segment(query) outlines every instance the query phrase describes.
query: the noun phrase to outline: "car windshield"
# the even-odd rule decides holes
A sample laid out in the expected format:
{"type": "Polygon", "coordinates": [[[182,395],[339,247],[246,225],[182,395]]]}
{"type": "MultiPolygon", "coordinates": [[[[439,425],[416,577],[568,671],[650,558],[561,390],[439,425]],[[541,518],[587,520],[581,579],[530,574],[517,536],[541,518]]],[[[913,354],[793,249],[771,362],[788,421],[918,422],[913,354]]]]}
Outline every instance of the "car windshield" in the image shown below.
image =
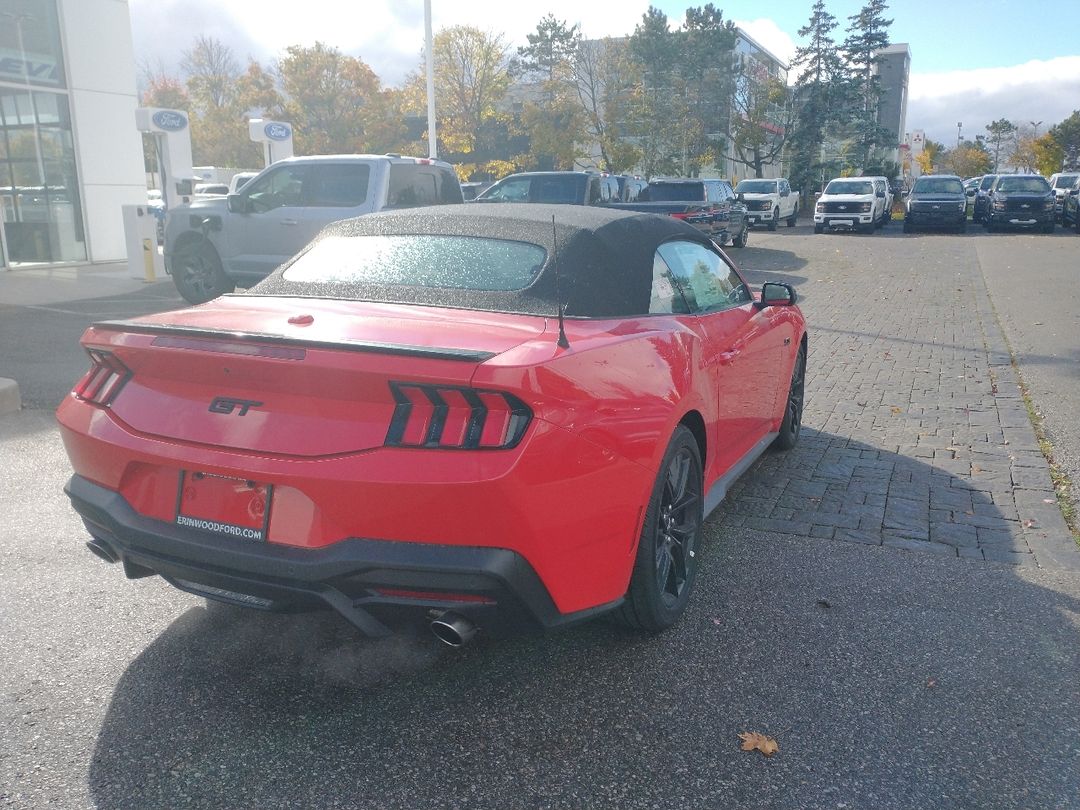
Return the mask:
{"type": "Polygon", "coordinates": [[[682,183],[676,182],[651,183],[643,193],[642,198],[655,202],[702,201],[706,200],[703,182],[688,182],[682,183]]]}
{"type": "Polygon", "coordinates": [[[735,191],[739,193],[745,193],[766,194],[775,193],[777,189],[777,184],[775,180],[744,180],[739,183],[735,191]]]}
{"type": "Polygon", "coordinates": [[[329,284],[372,284],[488,291],[509,291],[524,289],[536,278],[546,259],[546,249],[531,243],[462,236],[422,235],[386,235],[382,236],[328,237],[317,242],[284,271],[283,278],[294,283],[329,284]]]}
{"type": "Polygon", "coordinates": [[[1060,175],[1056,180],[1054,184],[1054,188],[1063,189],[1071,188],[1080,175],[1074,174],[1068,174],[1066,175],[1060,175]]]}
{"type": "Polygon", "coordinates": [[[829,183],[825,190],[825,194],[842,194],[865,195],[874,193],[874,186],[872,181],[868,180],[834,180],[829,183]]]}
{"type": "Polygon", "coordinates": [[[1046,193],[1049,189],[1049,184],[1043,177],[1021,176],[1014,177],[1006,176],[999,180],[996,190],[1003,193],[1046,193]]]}
{"type": "Polygon", "coordinates": [[[924,177],[917,179],[913,189],[913,193],[963,194],[963,185],[960,180],[953,178],[943,178],[924,177]]]}

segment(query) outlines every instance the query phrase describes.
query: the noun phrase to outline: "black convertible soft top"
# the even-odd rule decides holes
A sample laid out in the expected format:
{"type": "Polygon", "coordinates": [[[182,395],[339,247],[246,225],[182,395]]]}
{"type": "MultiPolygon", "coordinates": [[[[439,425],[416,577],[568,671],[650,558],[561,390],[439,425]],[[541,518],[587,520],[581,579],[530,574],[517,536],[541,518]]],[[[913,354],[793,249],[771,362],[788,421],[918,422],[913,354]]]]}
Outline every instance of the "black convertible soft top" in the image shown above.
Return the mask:
{"type": "Polygon", "coordinates": [[[322,231],[313,244],[329,237],[380,235],[458,235],[533,243],[545,249],[548,257],[533,282],[525,289],[506,292],[370,283],[316,283],[291,281],[283,275],[291,260],[249,291],[252,295],[307,296],[417,304],[553,316],[557,312],[555,266],[557,262],[568,317],[622,317],[648,313],[651,292],[654,253],[661,243],[675,238],[709,244],[708,238],[691,226],[670,217],[593,207],[531,204],[482,205],[471,203],[378,213],[334,223],[322,231]]]}

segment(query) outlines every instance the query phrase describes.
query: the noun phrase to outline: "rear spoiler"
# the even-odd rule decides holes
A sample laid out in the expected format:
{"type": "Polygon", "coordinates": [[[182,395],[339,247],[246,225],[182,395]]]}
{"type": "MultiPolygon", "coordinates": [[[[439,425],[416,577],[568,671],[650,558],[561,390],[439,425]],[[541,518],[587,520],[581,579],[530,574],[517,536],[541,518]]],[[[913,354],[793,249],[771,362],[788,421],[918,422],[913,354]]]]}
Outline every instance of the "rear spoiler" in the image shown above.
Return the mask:
{"type": "Polygon", "coordinates": [[[353,340],[325,341],[268,333],[224,330],[125,320],[113,320],[94,323],[93,328],[110,331],[179,336],[200,339],[213,339],[311,348],[349,351],[481,363],[494,357],[496,353],[464,349],[407,345],[353,340]]]}

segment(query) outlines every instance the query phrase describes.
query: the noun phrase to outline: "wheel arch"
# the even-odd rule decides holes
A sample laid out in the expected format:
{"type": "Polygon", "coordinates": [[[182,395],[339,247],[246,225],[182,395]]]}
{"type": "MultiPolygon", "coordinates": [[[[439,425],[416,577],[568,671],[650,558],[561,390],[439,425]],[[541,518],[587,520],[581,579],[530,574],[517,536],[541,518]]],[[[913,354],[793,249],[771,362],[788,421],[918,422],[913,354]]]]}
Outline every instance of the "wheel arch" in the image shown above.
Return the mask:
{"type": "Polygon", "coordinates": [[[678,424],[686,427],[692,433],[698,446],[703,468],[707,470],[707,432],[705,422],[702,415],[698,410],[694,409],[689,411],[683,415],[678,424]]]}

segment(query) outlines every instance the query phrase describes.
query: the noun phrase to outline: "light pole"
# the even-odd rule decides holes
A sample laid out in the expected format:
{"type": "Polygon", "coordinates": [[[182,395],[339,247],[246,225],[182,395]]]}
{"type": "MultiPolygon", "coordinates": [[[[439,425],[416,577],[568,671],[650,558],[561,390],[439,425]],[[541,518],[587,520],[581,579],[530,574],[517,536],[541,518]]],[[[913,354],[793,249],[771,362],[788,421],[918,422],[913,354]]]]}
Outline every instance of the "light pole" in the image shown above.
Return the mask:
{"type": "Polygon", "coordinates": [[[435,109],[433,62],[433,42],[431,16],[431,0],[425,0],[424,4],[425,20],[426,82],[428,117],[429,157],[433,159],[437,158],[436,120],[435,109]]]}
{"type": "Polygon", "coordinates": [[[1040,120],[1036,122],[1032,121],[1028,122],[1033,126],[1034,133],[1033,140],[1037,140],[1038,136],[1038,127],[1044,122],[1040,120]]]}
{"type": "Polygon", "coordinates": [[[958,148],[962,139],[962,122],[958,122],[957,125],[958,132],[957,141],[957,146],[958,148]]]}

